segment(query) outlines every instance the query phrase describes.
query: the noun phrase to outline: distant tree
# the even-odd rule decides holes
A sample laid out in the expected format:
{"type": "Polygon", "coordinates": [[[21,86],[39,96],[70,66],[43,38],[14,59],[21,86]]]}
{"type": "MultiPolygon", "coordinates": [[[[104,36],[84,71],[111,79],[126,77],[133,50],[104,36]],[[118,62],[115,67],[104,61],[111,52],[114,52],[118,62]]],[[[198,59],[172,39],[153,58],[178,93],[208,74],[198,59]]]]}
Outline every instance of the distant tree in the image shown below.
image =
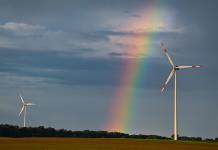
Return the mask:
{"type": "Polygon", "coordinates": [[[18,126],[14,126],[5,124],[1,125],[0,126],[0,136],[7,137],[17,137],[15,136],[19,135],[19,127],[18,126]]]}
{"type": "Polygon", "coordinates": [[[214,140],[210,138],[207,138],[203,141],[207,141],[210,142],[214,141],[214,140]]]}
{"type": "MultiPolygon", "coordinates": [[[[157,135],[141,135],[143,134],[135,135],[136,134],[131,135],[123,133],[117,132],[97,131],[83,130],[85,131],[74,131],[62,129],[55,129],[50,127],[46,128],[44,126],[34,127],[21,127],[10,125],[4,124],[0,124],[0,137],[69,137],[88,138],[128,138],[147,139],[170,139],[170,138],[157,135]]],[[[178,136],[179,140],[199,141],[203,141],[201,137],[194,137],[178,136]]],[[[205,141],[218,141],[218,138],[214,139],[205,139],[205,141]]]]}
{"type": "Polygon", "coordinates": [[[179,136],[178,138],[179,140],[190,141],[202,141],[202,138],[200,137],[189,137],[183,136],[179,136]]]}

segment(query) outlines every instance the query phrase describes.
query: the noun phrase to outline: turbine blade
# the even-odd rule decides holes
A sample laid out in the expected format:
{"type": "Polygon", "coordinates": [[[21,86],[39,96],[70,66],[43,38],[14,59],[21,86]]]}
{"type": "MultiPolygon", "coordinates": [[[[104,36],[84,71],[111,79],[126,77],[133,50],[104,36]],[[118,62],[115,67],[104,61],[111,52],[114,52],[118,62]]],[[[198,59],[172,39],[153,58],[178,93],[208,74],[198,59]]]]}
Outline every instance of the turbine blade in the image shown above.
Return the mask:
{"type": "Polygon", "coordinates": [[[19,97],[20,95],[20,100],[21,98],[23,105],[24,103],[24,101],[20,93],[19,97]]]}
{"type": "Polygon", "coordinates": [[[30,103],[25,104],[28,106],[32,106],[37,104],[30,103]]]}
{"type": "Polygon", "coordinates": [[[176,66],[176,68],[180,69],[193,68],[198,68],[203,67],[198,65],[194,65],[192,66],[176,66]]]}
{"type": "Polygon", "coordinates": [[[161,92],[162,94],[165,90],[168,83],[172,77],[175,72],[175,70],[173,68],[172,70],[168,77],[166,81],[163,85],[162,90],[161,88],[161,92]]]}
{"type": "Polygon", "coordinates": [[[25,106],[23,105],[19,114],[19,117],[23,111],[25,106]]]}
{"type": "Polygon", "coordinates": [[[161,43],[161,46],[165,54],[168,59],[169,63],[173,66],[171,67],[175,67],[175,66],[171,58],[168,53],[168,49],[164,47],[164,45],[165,44],[161,43]]]}

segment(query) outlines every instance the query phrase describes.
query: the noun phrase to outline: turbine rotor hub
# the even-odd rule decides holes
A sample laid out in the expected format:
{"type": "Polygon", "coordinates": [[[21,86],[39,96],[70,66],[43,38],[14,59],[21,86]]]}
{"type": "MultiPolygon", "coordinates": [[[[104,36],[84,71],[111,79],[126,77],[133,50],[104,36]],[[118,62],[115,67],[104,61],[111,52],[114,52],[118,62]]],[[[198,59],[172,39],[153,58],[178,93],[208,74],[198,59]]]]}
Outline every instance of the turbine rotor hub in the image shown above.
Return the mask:
{"type": "Polygon", "coordinates": [[[181,69],[177,68],[179,66],[175,66],[174,69],[175,70],[179,70],[181,69]]]}

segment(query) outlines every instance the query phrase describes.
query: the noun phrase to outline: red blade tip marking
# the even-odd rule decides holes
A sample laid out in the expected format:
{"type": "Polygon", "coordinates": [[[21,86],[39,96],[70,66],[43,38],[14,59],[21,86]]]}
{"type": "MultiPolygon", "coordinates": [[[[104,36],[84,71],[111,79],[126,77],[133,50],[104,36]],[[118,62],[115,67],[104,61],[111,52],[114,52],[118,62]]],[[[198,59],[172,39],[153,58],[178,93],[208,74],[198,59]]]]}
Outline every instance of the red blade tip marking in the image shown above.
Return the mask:
{"type": "Polygon", "coordinates": [[[195,68],[200,68],[202,66],[197,65],[195,65],[191,67],[195,68]]]}

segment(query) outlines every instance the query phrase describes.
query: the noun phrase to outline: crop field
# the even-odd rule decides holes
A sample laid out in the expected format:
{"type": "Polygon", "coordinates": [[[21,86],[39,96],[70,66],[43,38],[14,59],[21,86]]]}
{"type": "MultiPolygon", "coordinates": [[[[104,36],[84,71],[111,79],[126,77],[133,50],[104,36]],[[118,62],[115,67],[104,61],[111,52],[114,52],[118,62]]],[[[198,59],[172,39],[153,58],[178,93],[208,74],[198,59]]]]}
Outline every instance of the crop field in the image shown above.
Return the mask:
{"type": "Polygon", "coordinates": [[[0,138],[0,150],[176,150],[212,150],[218,150],[218,143],[207,143],[201,142],[203,143],[195,142],[197,143],[191,142],[178,142],[168,141],[148,140],[126,139],[104,139],[74,138],[0,138]]]}

